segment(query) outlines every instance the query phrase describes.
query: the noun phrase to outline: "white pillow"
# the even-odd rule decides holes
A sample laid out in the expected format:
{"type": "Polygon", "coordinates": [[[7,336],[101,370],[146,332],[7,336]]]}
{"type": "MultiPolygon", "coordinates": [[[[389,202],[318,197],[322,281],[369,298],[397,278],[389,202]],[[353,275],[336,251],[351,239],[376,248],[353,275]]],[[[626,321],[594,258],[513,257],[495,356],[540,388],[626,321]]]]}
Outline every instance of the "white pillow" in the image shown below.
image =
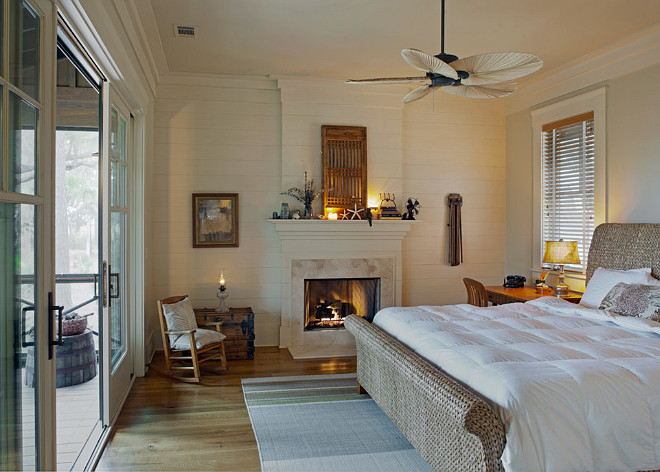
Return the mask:
{"type": "MultiPolygon", "coordinates": [[[[188,297],[187,297],[182,300],[173,304],[163,304],[163,312],[166,322],[168,331],[184,331],[197,329],[197,324],[193,308],[188,297]]],[[[173,346],[181,335],[170,335],[170,342],[173,346]]]]}
{"type": "Polygon", "coordinates": [[[656,284],[660,282],[651,275],[651,268],[646,268],[627,270],[623,270],[605,269],[599,266],[594,272],[587,286],[580,302],[581,305],[590,308],[598,308],[605,297],[615,285],[621,282],[629,284],[656,284]]]}
{"type": "MultiPolygon", "coordinates": [[[[195,333],[195,340],[196,348],[200,349],[210,343],[223,341],[226,337],[226,336],[216,331],[204,329],[197,329],[195,333]]],[[[191,347],[189,335],[181,335],[173,344],[171,342],[172,348],[182,350],[190,350],[191,347]]]]}

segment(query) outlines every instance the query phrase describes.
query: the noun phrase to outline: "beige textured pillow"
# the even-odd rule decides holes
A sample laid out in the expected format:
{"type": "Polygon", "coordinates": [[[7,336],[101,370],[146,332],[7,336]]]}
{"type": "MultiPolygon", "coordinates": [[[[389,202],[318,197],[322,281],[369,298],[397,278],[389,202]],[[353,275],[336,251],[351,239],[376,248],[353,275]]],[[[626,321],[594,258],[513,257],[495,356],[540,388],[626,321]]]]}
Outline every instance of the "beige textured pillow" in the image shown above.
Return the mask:
{"type": "Polygon", "coordinates": [[[660,286],[656,285],[649,285],[618,283],[610,290],[601,303],[600,309],[607,310],[620,315],[637,317],[649,319],[660,323],[660,286]]]}
{"type": "MultiPolygon", "coordinates": [[[[184,331],[197,329],[197,324],[193,308],[188,296],[179,302],[172,304],[163,304],[163,312],[166,322],[168,331],[184,331]]],[[[171,344],[174,345],[181,335],[169,335],[171,344]]]]}
{"type": "MultiPolygon", "coordinates": [[[[195,340],[196,348],[199,349],[210,343],[219,342],[225,340],[226,336],[216,331],[204,329],[197,329],[195,333],[195,340]]],[[[191,347],[190,342],[190,337],[187,335],[182,335],[172,344],[172,348],[183,350],[190,350],[191,347]]]]}

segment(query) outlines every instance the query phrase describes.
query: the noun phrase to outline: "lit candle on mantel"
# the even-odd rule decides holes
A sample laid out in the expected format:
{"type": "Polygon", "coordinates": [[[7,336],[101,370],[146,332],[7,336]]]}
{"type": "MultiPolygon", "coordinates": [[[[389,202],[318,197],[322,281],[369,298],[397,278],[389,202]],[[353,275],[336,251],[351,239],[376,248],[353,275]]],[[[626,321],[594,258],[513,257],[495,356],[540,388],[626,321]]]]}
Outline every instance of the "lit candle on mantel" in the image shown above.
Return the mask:
{"type": "Polygon", "coordinates": [[[329,212],[328,215],[328,220],[337,220],[338,218],[338,214],[335,212],[329,212]]]}
{"type": "Polygon", "coordinates": [[[219,287],[221,291],[225,291],[226,289],[225,281],[224,277],[224,273],[222,270],[220,273],[219,281],[220,287],[219,287]]]}

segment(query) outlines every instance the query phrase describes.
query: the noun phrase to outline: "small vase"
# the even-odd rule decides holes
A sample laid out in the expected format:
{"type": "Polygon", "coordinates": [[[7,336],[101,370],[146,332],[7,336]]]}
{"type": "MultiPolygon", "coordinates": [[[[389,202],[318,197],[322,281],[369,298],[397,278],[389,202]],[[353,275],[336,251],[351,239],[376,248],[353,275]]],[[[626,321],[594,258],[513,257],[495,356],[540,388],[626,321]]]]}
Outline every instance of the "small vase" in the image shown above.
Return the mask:
{"type": "Polygon", "coordinates": [[[312,205],[310,202],[309,204],[305,204],[304,215],[306,218],[310,218],[313,217],[313,212],[312,205]]]}
{"type": "Polygon", "coordinates": [[[281,204],[280,217],[282,219],[288,219],[289,217],[289,208],[288,203],[284,202],[281,204]]]}

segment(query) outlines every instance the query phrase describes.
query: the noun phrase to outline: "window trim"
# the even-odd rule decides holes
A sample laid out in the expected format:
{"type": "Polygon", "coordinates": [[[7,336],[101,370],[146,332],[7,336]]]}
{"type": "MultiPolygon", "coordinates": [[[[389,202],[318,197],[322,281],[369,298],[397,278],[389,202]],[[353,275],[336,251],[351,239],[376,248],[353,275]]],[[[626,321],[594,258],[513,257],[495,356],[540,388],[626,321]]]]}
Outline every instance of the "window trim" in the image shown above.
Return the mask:
{"type": "Polygon", "coordinates": [[[543,184],[542,180],[543,164],[543,129],[544,125],[589,112],[594,112],[594,152],[595,156],[594,197],[594,227],[607,221],[607,167],[606,144],[607,140],[606,131],[606,87],[602,87],[535,110],[531,111],[533,134],[533,205],[532,232],[533,236],[532,247],[532,263],[534,269],[540,269],[543,255],[542,226],[543,200],[543,184]]]}

